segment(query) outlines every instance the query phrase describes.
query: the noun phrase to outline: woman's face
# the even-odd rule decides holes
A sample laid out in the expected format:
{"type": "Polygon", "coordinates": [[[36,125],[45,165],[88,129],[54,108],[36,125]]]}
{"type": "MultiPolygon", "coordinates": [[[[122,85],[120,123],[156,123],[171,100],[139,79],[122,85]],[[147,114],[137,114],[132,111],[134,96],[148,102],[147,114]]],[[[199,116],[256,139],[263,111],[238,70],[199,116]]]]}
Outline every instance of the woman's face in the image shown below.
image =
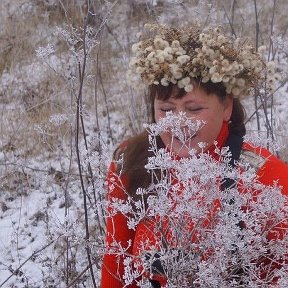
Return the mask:
{"type": "MultiPolygon", "coordinates": [[[[192,148],[198,153],[202,150],[197,144],[201,142],[206,144],[204,151],[209,148],[217,137],[220,132],[223,122],[224,121],[229,121],[232,111],[233,101],[232,97],[227,97],[224,101],[214,94],[207,94],[201,87],[197,86],[190,92],[186,94],[181,98],[176,98],[172,96],[164,101],[155,98],[154,106],[155,120],[157,123],[161,118],[165,117],[167,112],[170,111],[177,115],[180,111],[185,112],[187,118],[194,120],[200,120],[206,123],[192,136],[187,138],[185,143],[167,131],[160,134],[162,140],[165,146],[171,151],[175,153],[180,157],[189,157],[189,152],[192,148]]],[[[184,134],[189,134],[188,128],[184,124],[181,128],[184,132],[184,134]]]]}

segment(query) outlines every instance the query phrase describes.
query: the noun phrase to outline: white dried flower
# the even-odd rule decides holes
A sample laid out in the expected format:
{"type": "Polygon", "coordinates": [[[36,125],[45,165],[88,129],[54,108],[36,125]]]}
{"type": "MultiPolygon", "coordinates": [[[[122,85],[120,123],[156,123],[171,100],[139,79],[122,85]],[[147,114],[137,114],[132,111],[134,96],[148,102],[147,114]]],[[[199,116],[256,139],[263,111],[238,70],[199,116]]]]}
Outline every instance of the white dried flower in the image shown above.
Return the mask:
{"type": "Polygon", "coordinates": [[[175,51],[175,55],[178,56],[186,54],[186,51],[181,47],[177,48],[177,50],[175,51]]]}
{"type": "Polygon", "coordinates": [[[210,75],[211,74],[213,74],[217,71],[217,67],[216,66],[212,66],[209,70],[210,75]]]}
{"type": "Polygon", "coordinates": [[[142,74],[145,70],[143,67],[139,66],[136,68],[136,73],[138,74],[142,74]]]}
{"type": "Polygon", "coordinates": [[[156,36],[154,40],[154,45],[156,49],[160,49],[163,50],[170,45],[169,44],[166,40],[163,40],[160,36],[156,36]]]}
{"type": "Polygon", "coordinates": [[[217,73],[212,74],[211,79],[212,82],[214,83],[218,83],[222,81],[223,77],[223,76],[216,72],[217,73]]]}
{"type": "Polygon", "coordinates": [[[162,84],[160,85],[167,86],[169,85],[169,82],[167,78],[162,78],[160,82],[162,84]]]}
{"type": "Polygon", "coordinates": [[[181,36],[180,40],[181,44],[184,44],[189,41],[189,36],[186,34],[185,34],[181,36]]]}
{"type": "Polygon", "coordinates": [[[190,77],[186,77],[178,81],[178,86],[179,88],[183,88],[188,85],[189,85],[191,81],[190,77]]]}
{"type": "Polygon", "coordinates": [[[141,49],[142,42],[141,41],[132,45],[132,52],[135,53],[139,52],[141,49]]]}
{"type": "Polygon", "coordinates": [[[155,77],[154,74],[150,73],[148,75],[147,73],[147,77],[146,75],[148,82],[149,80],[149,84],[150,83],[154,82],[155,77]]]}
{"type": "Polygon", "coordinates": [[[181,82],[181,80],[177,82],[177,85],[180,89],[185,87],[186,86],[182,84],[184,83],[181,82]]]}
{"type": "Polygon", "coordinates": [[[182,72],[183,72],[181,68],[176,64],[171,64],[170,66],[170,70],[174,78],[177,79],[177,80],[182,78],[182,72]]]}
{"type": "Polygon", "coordinates": [[[215,59],[215,53],[213,49],[208,49],[207,53],[209,57],[213,59],[214,57],[215,59]]]}
{"type": "Polygon", "coordinates": [[[225,73],[226,72],[230,72],[230,71],[235,69],[235,66],[232,64],[226,66],[222,66],[221,71],[225,73]]]}
{"type": "Polygon", "coordinates": [[[186,55],[180,55],[182,56],[178,56],[176,61],[181,65],[182,65],[186,63],[190,60],[190,56],[186,55]]]}
{"type": "Polygon", "coordinates": [[[260,66],[255,66],[254,71],[254,73],[260,73],[263,69],[263,67],[259,65],[260,66]]]}
{"type": "Polygon", "coordinates": [[[229,61],[226,59],[224,59],[221,63],[223,67],[228,67],[229,65],[229,61]]]}
{"type": "Polygon", "coordinates": [[[157,50],[157,52],[155,56],[158,61],[158,63],[164,63],[165,59],[164,57],[165,53],[164,55],[163,51],[159,50],[157,50]]]}
{"type": "Polygon", "coordinates": [[[277,81],[280,81],[282,77],[281,76],[279,73],[275,73],[274,75],[274,79],[277,81]]]}
{"type": "Polygon", "coordinates": [[[152,70],[156,72],[157,71],[159,70],[160,66],[159,64],[155,64],[152,66],[152,70]]]}
{"type": "Polygon", "coordinates": [[[180,48],[181,46],[179,41],[178,40],[174,40],[173,42],[172,40],[171,47],[174,48],[180,48]]]}
{"type": "Polygon", "coordinates": [[[133,68],[136,67],[136,66],[139,62],[137,58],[136,57],[132,57],[129,63],[129,68],[133,68]]]}
{"type": "Polygon", "coordinates": [[[238,73],[240,73],[244,68],[245,67],[241,64],[238,64],[238,73]]]}
{"type": "Polygon", "coordinates": [[[153,51],[153,46],[149,46],[144,49],[145,52],[149,52],[153,51]]]}
{"type": "Polygon", "coordinates": [[[245,84],[245,80],[243,78],[239,78],[238,80],[237,78],[237,84],[240,88],[244,88],[246,83],[245,84]]]}
{"type": "Polygon", "coordinates": [[[225,83],[229,82],[230,78],[228,75],[224,75],[222,79],[223,83],[225,83]]]}
{"type": "Polygon", "coordinates": [[[157,52],[153,51],[149,53],[147,57],[147,60],[151,60],[150,61],[155,57],[156,53],[157,52]]]}
{"type": "Polygon", "coordinates": [[[219,35],[217,38],[218,45],[220,45],[220,46],[224,44],[226,41],[226,37],[223,35],[219,35]]]}
{"type": "Polygon", "coordinates": [[[249,59],[244,59],[243,62],[242,61],[244,67],[248,69],[249,67],[250,69],[251,63],[249,59]]]}
{"type": "Polygon", "coordinates": [[[170,80],[171,83],[173,84],[177,84],[177,80],[172,76],[170,80]]]}
{"type": "Polygon", "coordinates": [[[189,84],[185,86],[184,89],[187,93],[192,91],[194,88],[193,84],[189,84]]]}
{"type": "Polygon", "coordinates": [[[199,36],[199,40],[201,41],[205,41],[206,39],[206,35],[203,33],[202,32],[199,36]]]}
{"type": "Polygon", "coordinates": [[[169,46],[167,47],[163,50],[164,55],[165,54],[172,54],[173,53],[173,49],[169,46]]]}
{"type": "Polygon", "coordinates": [[[216,44],[214,40],[215,39],[208,39],[210,40],[206,40],[208,41],[206,42],[208,46],[214,46],[216,44]]]}
{"type": "Polygon", "coordinates": [[[234,87],[231,92],[233,92],[231,93],[235,96],[239,96],[241,92],[241,89],[238,87],[234,87]]]}
{"type": "Polygon", "coordinates": [[[205,77],[202,77],[201,81],[204,83],[206,83],[211,79],[207,76],[203,76],[205,77]]]}
{"type": "Polygon", "coordinates": [[[267,68],[270,69],[275,69],[276,65],[274,61],[269,61],[267,64],[267,68]]]}
{"type": "Polygon", "coordinates": [[[167,60],[167,62],[172,62],[173,60],[173,55],[166,53],[168,54],[163,54],[165,60],[163,61],[167,60]]]}
{"type": "Polygon", "coordinates": [[[236,83],[236,78],[235,77],[231,77],[229,83],[233,85],[236,83]]]}

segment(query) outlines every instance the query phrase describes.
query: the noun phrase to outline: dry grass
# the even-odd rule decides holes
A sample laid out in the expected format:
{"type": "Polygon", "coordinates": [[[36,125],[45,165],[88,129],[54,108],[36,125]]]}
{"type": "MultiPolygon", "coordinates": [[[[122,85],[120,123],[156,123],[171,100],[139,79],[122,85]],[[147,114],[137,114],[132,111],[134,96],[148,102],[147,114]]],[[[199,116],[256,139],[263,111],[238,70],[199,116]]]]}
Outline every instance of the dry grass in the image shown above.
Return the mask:
{"type": "MultiPolygon", "coordinates": [[[[68,10],[64,12],[60,4],[49,6],[46,1],[30,1],[18,0],[16,8],[12,12],[8,9],[10,4],[6,2],[7,13],[5,19],[2,18],[2,28],[0,32],[0,75],[7,75],[2,79],[1,88],[1,124],[0,128],[1,140],[1,148],[4,153],[13,153],[25,158],[36,156],[46,151],[54,152],[65,136],[69,134],[71,123],[67,122],[59,127],[55,127],[49,122],[50,116],[54,114],[73,113],[69,90],[67,88],[65,81],[54,72],[38,62],[35,51],[39,46],[47,44],[48,39],[59,43],[59,53],[64,53],[69,49],[52,35],[56,28],[56,24],[62,24],[66,14],[72,13],[75,24],[82,18],[82,14],[73,1],[68,1],[68,10]],[[34,127],[43,128],[42,134],[34,127]],[[34,5],[32,9],[28,9],[30,5],[34,5]],[[43,30],[43,26],[48,28],[43,30]]],[[[17,1],[13,1],[14,6],[17,1]]]]}

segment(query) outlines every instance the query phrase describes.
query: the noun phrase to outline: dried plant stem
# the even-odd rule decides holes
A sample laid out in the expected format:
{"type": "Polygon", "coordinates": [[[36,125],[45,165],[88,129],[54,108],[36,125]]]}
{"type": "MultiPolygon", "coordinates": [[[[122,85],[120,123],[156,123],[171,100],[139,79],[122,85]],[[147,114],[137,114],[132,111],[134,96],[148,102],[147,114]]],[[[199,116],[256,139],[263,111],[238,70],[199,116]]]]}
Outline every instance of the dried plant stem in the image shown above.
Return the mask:
{"type": "MultiPolygon", "coordinates": [[[[257,7],[257,1],[255,0],[253,0],[254,4],[255,20],[255,46],[256,50],[258,50],[259,32],[258,12],[257,7]]],[[[257,107],[258,107],[258,92],[260,91],[255,91],[254,98],[254,105],[256,114],[257,126],[257,130],[260,130],[260,118],[259,111],[257,107]]]]}
{"type": "Polygon", "coordinates": [[[79,75],[79,89],[77,98],[76,117],[76,128],[75,141],[77,160],[78,167],[80,178],[81,187],[83,195],[84,208],[85,222],[85,239],[87,244],[85,248],[86,250],[90,273],[93,285],[94,288],[97,288],[92,264],[91,257],[91,253],[90,249],[88,245],[90,236],[89,233],[89,224],[88,213],[87,198],[87,194],[84,183],[84,179],[82,170],[82,166],[80,154],[80,124],[81,122],[82,126],[82,131],[85,138],[85,132],[82,112],[83,110],[82,96],[84,80],[86,68],[87,55],[86,46],[86,34],[87,24],[86,21],[84,25],[83,38],[83,63],[78,63],[79,75]]]}
{"type": "MultiPolygon", "coordinates": [[[[96,122],[98,138],[98,145],[100,152],[99,150],[99,155],[102,151],[101,150],[101,144],[100,125],[99,120],[98,101],[98,89],[99,61],[99,53],[97,53],[96,58],[96,63],[97,67],[96,70],[97,72],[94,78],[94,90],[95,106],[95,110],[96,122]]],[[[98,209],[97,212],[97,216],[96,214],[98,227],[101,236],[103,236],[105,233],[104,229],[100,224],[100,216],[98,213],[98,209]]],[[[93,185],[94,200],[96,204],[97,199],[95,190],[93,185]]],[[[103,201],[102,196],[99,192],[98,195],[99,198],[98,201],[103,201]]],[[[102,208],[101,213],[102,215],[106,215],[105,214],[102,208]]]]}
{"type": "Polygon", "coordinates": [[[74,278],[71,282],[66,284],[67,285],[66,288],[68,288],[72,287],[76,284],[79,279],[81,279],[81,278],[89,269],[90,267],[88,266],[90,265],[86,266],[84,270],[79,274],[78,274],[76,278],[74,278]]]}
{"type": "MultiPolygon", "coordinates": [[[[268,59],[269,61],[271,57],[272,59],[270,60],[274,60],[273,46],[272,35],[273,37],[274,23],[275,16],[276,4],[276,0],[274,0],[273,3],[273,9],[271,21],[270,28],[270,41],[269,46],[268,59]],[[271,56],[272,53],[272,58],[271,56]]],[[[274,103],[274,95],[273,93],[271,98],[270,113],[270,120],[272,130],[273,128],[273,124],[272,126],[273,121],[273,117],[274,115],[273,111],[274,103]]],[[[272,134],[273,136],[273,133],[272,134]]]]}
{"type": "MultiPolygon", "coordinates": [[[[277,88],[274,92],[266,97],[266,100],[269,100],[274,94],[275,93],[287,83],[288,79],[288,77],[286,77],[277,88]]],[[[258,111],[263,107],[263,103],[260,103],[256,108],[255,110],[249,117],[245,122],[246,125],[253,117],[254,117],[257,112],[258,111]]]]}
{"type": "MultiPolygon", "coordinates": [[[[82,132],[86,150],[88,150],[88,145],[86,135],[84,122],[83,115],[83,90],[86,68],[88,54],[86,38],[87,34],[88,18],[87,16],[84,22],[82,42],[83,46],[82,65],[79,61],[78,65],[79,77],[79,86],[77,98],[76,103],[76,122],[75,143],[77,159],[77,163],[79,172],[81,189],[82,189],[85,220],[85,239],[87,244],[86,247],[86,251],[92,283],[94,288],[97,287],[93,269],[93,264],[91,258],[91,251],[89,245],[89,241],[90,237],[89,228],[88,205],[87,201],[89,198],[85,186],[84,182],[84,178],[80,154],[80,128],[82,132]]],[[[99,26],[94,36],[95,38],[101,35],[102,30],[108,18],[109,12],[103,20],[99,26]]],[[[90,179],[93,180],[93,174],[90,163],[88,163],[88,171],[90,175],[90,179]]],[[[97,201],[96,196],[95,189],[93,181],[91,181],[94,194],[94,201],[97,201]]],[[[111,9],[116,5],[117,1],[115,1],[110,8],[111,9]]],[[[88,6],[88,14],[90,10],[90,6],[88,6]]],[[[101,73],[100,75],[100,83],[101,81],[101,73]]],[[[100,219],[97,220],[100,222],[100,219]]],[[[90,2],[87,4],[91,4],[90,2]]]]}
{"type": "MultiPolygon", "coordinates": [[[[109,136],[113,143],[113,138],[111,126],[110,115],[108,103],[107,98],[107,94],[104,85],[101,71],[101,67],[98,71],[99,75],[99,79],[102,90],[102,91],[104,98],[105,105],[107,116],[108,130],[109,136]]],[[[98,60],[101,59],[101,42],[100,40],[99,52],[99,56],[98,60]]],[[[102,66],[100,65],[99,65],[100,67],[102,66]]]]}
{"type": "Polygon", "coordinates": [[[224,11],[224,13],[229,23],[231,29],[232,35],[236,37],[236,32],[234,28],[234,21],[235,5],[235,0],[234,0],[232,4],[231,13],[232,14],[231,17],[229,15],[226,10],[226,9],[225,5],[222,5],[222,7],[224,11]]]}

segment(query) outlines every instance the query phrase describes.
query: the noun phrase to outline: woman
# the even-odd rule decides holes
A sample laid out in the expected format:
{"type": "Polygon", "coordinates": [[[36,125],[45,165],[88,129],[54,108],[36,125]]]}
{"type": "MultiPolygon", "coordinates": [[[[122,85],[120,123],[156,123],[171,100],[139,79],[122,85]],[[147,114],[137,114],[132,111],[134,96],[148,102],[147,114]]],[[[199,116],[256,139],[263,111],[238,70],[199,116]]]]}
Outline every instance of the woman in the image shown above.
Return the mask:
{"type": "MultiPolygon", "coordinates": [[[[177,29],[161,26],[154,25],[147,27],[153,32],[133,47],[136,57],[130,61],[130,75],[137,75],[148,87],[150,97],[148,103],[152,111],[152,122],[159,123],[170,113],[181,115],[184,111],[186,119],[202,122],[201,128],[191,132],[185,120],[180,126],[183,138],[171,129],[164,129],[156,138],[157,149],[168,151],[174,160],[189,159],[194,156],[201,158],[203,154],[211,156],[212,160],[221,162],[218,150],[227,146],[232,154],[230,161],[232,167],[239,166],[240,161],[255,169],[259,182],[265,185],[272,185],[276,180],[284,196],[288,194],[288,166],[268,151],[244,142],[242,138],[245,134],[244,111],[238,96],[250,95],[251,89],[261,85],[261,81],[268,78],[273,83],[273,72],[250,46],[242,46],[237,48],[235,43],[223,35],[219,28],[200,33],[197,25],[182,29],[177,29]]],[[[109,250],[103,258],[101,287],[139,287],[141,279],[147,277],[153,287],[165,287],[168,276],[156,252],[151,257],[151,251],[160,251],[162,247],[157,246],[157,233],[155,227],[161,222],[161,229],[166,228],[165,237],[166,244],[178,249],[179,243],[171,233],[171,225],[166,223],[164,218],[143,217],[141,221],[132,227],[127,214],[137,210],[134,206],[126,213],[113,210],[114,203],[128,203],[132,206],[140,199],[144,204],[144,210],[149,210],[148,197],[138,192],[139,187],[147,189],[160,174],[156,168],[153,181],[146,165],[152,156],[149,139],[149,132],[144,132],[122,143],[116,151],[108,174],[109,188],[108,199],[110,203],[108,209],[106,242],[109,250]],[[143,260],[130,260],[134,258],[143,260]],[[132,264],[133,268],[129,271],[132,264]]],[[[286,234],[287,223],[280,223],[267,237],[271,239],[282,239],[286,234]]],[[[180,234],[193,230],[195,219],[182,217],[186,219],[180,234]]],[[[233,186],[233,180],[227,179],[219,184],[222,191],[233,186]]],[[[186,277],[182,287],[195,287],[196,283],[186,277]]],[[[233,274],[232,280],[243,285],[242,280],[235,280],[235,275],[242,275],[244,270],[237,269],[233,274]]],[[[181,181],[173,176],[173,185],[181,191],[181,181]]],[[[197,243],[200,237],[193,232],[189,241],[197,243]]],[[[270,260],[268,265],[279,268],[279,262],[270,260]]],[[[214,200],[211,215],[220,207],[214,200]]],[[[215,252],[208,252],[209,256],[201,254],[201,261],[210,256],[215,252]]],[[[278,277],[273,277],[268,281],[275,283],[278,277]]],[[[170,171],[163,172],[166,176],[174,173],[170,171]]],[[[184,258],[194,253],[184,253],[184,258]]],[[[200,223],[207,226],[206,219],[200,223]]],[[[239,231],[245,229],[242,223],[239,231]]],[[[266,260],[260,261],[263,266],[266,260]]],[[[179,263],[181,258],[177,252],[179,263]]]]}

